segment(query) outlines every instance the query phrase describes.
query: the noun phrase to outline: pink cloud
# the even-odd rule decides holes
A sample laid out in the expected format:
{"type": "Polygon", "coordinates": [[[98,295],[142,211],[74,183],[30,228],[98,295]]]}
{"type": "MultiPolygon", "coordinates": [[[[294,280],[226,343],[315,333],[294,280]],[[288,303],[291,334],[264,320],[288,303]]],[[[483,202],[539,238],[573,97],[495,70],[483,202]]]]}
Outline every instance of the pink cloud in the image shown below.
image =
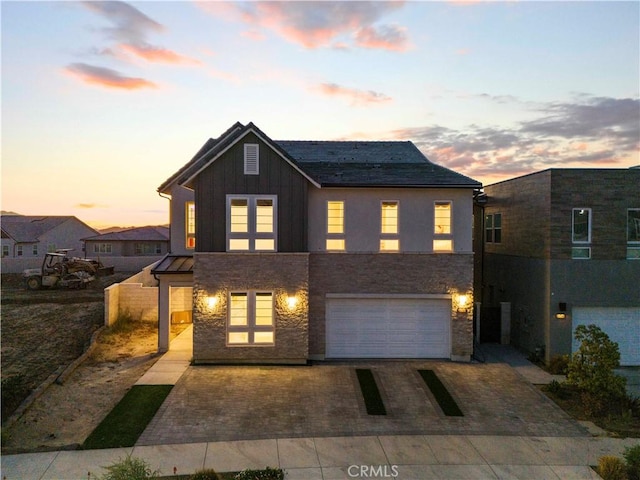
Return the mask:
{"type": "Polygon", "coordinates": [[[142,78],[124,76],[115,70],[90,65],[82,63],[74,63],[67,66],[64,71],[72,75],[86,83],[108,88],[128,90],[134,90],[146,88],[158,88],[157,84],[142,78]]]}
{"type": "Polygon", "coordinates": [[[323,83],[318,86],[318,90],[323,94],[329,96],[340,96],[350,99],[353,105],[368,105],[384,103],[392,101],[392,98],[384,94],[378,92],[354,89],[346,87],[344,87],[334,83],[323,83]]]}
{"type": "Polygon", "coordinates": [[[146,44],[137,45],[124,43],[119,45],[122,50],[128,53],[141,58],[147,61],[155,63],[182,64],[202,64],[199,60],[183,56],[171,50],[146,44]]]}
{"type": "Polygon", "coordinates": [[[200,2],[196,4],[211,14],[269,30],[289,41],[311,49],[345,44],[336,38],[345,35],[354,37],[356,45],[367,48],[379,48],[398,51],[406,49],[408,44],[406,31],[401,27],[384,25],[373,27],[373,25],[389,13],[403,6],[404,2],[396,1],[342,1],[308,2],[301,1],[287,2],[264,1],[260,2],[229,3],[225,2],[200,2]]]}
{"type": "Polygon", "coordinates": [[[356,32],[355,36],[356,44],[361,47],[373,49],[381,49],[393,51],[405,51],[410,48],[406,32],[406,28],[393,25],[384,25],[378,28],[371,26],[365,27],[356,32]]]}

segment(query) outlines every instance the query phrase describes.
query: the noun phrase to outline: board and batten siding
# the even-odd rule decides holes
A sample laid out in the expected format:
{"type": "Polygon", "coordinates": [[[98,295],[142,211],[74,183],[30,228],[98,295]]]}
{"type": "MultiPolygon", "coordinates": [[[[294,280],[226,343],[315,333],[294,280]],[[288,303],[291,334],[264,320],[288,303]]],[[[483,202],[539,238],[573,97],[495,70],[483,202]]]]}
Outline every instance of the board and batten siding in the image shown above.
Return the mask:
{"type": "Polygon", "coordinates": [[[226,195],[276,195],[278,208],[277,229],[277,252],[303,252],[307,250],[307,197],[308,181],[275,151],[250,132],[198,175],[194,181],[196,207],[196,252],[226,252],[226,195]],[[247,143],[259,144],[259,175],[244,175],[244,146],[247,143]]]}

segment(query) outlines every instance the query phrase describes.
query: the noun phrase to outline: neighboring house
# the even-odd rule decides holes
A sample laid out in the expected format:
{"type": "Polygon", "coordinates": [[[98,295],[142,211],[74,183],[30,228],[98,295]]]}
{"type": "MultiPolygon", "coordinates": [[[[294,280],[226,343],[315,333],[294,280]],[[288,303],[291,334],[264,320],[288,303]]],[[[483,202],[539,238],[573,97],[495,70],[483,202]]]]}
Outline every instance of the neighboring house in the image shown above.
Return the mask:
{"type": "Polygon", "coordinates": [[[125,257],[132,256],[162,256],[168,253],[169,249],[169,228],[160,226],[146,226],[91,236],[83,239],[85,243],[85,249],[88,257],[94,257],[117,256],[125,257]]]}
{"type": "Polygon", "coordinates": [[[193,354],[195,363],[253,362],[303,363],[311,359],[338,358],[447,358],[469,362],[473,347],[472,319],[473,277],[472,226],[473,194],[481,183],[430,162],[410,141],[274,141],[254,125],[237,123],[218,138],[207,141],[194,158],[159,187],[159,193],[170,197],[171,253],[151,270],[159,281],[159,349],[167,350],[170,316],[185,307],[180,291],[193,292],[193,354]]]}
{"type": "Polygon", "coordinates": [[[2,258],[31,258],[36,257],[41,258],[48,252],[52,252],[58,249],[72,249],[71,256],[84,257],[82,238],[99,233],[74,216],[41,216],[1,215],[1,234],[2,258]]]}
{"type": "MultiPolygon", "coordinates": [[[[484,221],[475,223],[480,232],[475,238],[484,237],[483,251],[476,266],[483,273],[475,283],[476,301],[482,301],[483,315],[502,302],[510,302],[511,315],[510,334],[511,343],[529,352],[544,351],[546,362],[556,355],[572,353],[577,347],[572,339],[576,326],[582,324],[597,324],[619,345],[622,365],[640,365],[640,169],[551,169],[501,182],[485,187],[484,221]]],[[[481,331],[486,330],[488,318],[481,318],[481,331]]]]}

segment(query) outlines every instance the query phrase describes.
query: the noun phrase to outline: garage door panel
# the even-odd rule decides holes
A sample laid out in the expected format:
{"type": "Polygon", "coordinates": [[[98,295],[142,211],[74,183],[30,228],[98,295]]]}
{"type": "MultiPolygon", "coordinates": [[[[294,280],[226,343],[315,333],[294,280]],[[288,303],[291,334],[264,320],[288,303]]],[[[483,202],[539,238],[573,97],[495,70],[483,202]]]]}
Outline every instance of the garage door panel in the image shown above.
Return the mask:
{"type": "Polygon", "coordinates": [[[327,300],[326,357],[331,358],[448,358],[450,349],[450,300],[442,299],[357,299],[331,299],[327,300]]]}

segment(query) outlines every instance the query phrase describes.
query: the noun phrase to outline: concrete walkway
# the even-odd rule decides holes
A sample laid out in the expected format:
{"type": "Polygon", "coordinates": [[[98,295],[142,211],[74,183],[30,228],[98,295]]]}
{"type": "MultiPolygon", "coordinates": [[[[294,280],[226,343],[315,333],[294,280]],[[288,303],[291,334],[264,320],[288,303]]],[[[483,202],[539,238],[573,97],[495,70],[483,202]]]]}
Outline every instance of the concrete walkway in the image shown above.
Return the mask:
{"type": "Polygon", "coordinates": [[[135,385],[175,385],[188,368],[192,357],[193,333],[193,325],[191,325],[173,339],[170,345],[170,350],[166,353],[137,381],[135,385]]]}
{"type": "Polygon", "coordinates": [[[67,480],[94,479],[106,472],[103,468],[124,458],[129,454],[146,460],[153,469],[159,469],[162,475],[189,474],[204,468],[212,468],[220,472],[241,470],[247,468],[281,467],[287,471],[287,480],[375,478],[420,479],[509,479],[513,480],[550,479],[599,479],[588,465],[596,465],[602,455],[621,455],[625,447],[638,443],[639,439],[624,439],[577,437],[529,437],[450,435],[418,436],[377,436],[277,439],[148,446],[139,446],[131,448],[79,451],[66,451],[2,456],[1,473],[3,479],[52,479],[67,480]]]}

